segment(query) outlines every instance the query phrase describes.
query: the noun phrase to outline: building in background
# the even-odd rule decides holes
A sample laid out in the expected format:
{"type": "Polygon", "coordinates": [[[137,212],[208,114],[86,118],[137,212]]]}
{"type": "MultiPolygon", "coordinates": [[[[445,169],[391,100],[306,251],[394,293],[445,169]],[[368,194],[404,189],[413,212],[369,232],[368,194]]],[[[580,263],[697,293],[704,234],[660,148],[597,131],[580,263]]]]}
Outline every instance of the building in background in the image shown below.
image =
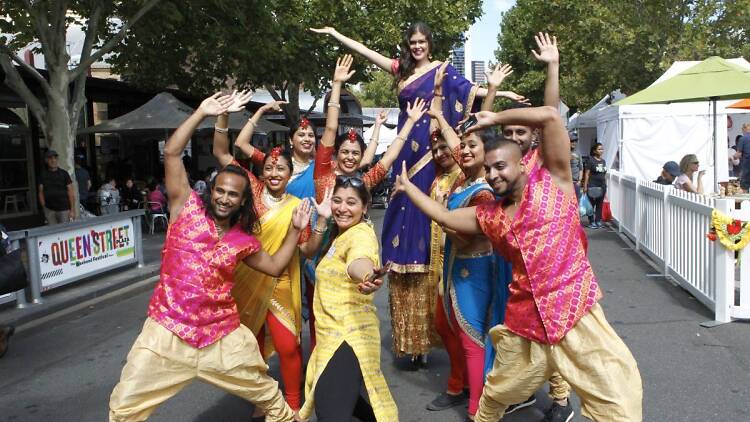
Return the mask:
{"type": "Polygon", "coordinates": [[[485,62],[481,61],[471,61],[471,81],[477,84],[482,84],[486,83],[485,66],[485,62]]]}
{"type": "Polygon", "coordinates": [[[451,53],[451,57],[450,61],[452,66],[456,69],[459,74],[464,75],[466,74],[465,59],[465,51],[464,44],[462,43],[453,49],[451,53]]]}

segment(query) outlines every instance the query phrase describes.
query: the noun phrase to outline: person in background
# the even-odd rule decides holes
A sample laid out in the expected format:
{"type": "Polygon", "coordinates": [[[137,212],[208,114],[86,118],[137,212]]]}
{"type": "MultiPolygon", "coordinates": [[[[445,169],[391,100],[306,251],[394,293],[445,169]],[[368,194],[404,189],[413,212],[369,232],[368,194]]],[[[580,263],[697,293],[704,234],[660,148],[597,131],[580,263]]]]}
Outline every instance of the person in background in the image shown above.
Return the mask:
{"type": "Polygon", "coordinates": [[[681,190],[693,193],[703,194],[703,184],[702,179],[705,173],[705,170],[699,170],[699,160],[695,154],[687,154],[680,160],[680,166],[681,174],[675,179],[674,184],[675,188],[681,190]],[[696,171],[698,173],[696,185],[693,182],[693,177],[696,171]]]}
{"type": "Polygon", "coordinates": [[[135,185],[132,178],[125,178],[125,185],[121,189],[120,195],[123,207],[123,210],[128,210],[137,209],[139,204],[143,199],[140,191],[135,185]]]}
{"type": "Polygon", "coordinates": [[[100,205],[101,215],[113,214],[119,212],[120,200],[120,194],[114,177],[110,177],[107,182],[100,187],[97,193],[100,205]]]}
{"type": "Polygon", "coordinates": [[[596,142],[591,148],[589,161],[584,171],[584,177],[583,192],[587,194],[590,201],[594,209],[594,215],[593,222],[588,226],[593,229],[597,229],[602,227],[602,214],[604,198],[606,194],[606,178],[607,168],[605,160],[602,157],[604,151],[603,144],[596,142]]]}
{"type": "Polygon", "coordinates": [[[148,187],[149,191],[148,195],[149,209],[152,211],[158,211],[156,212],[166,211],[166,198],[159,188],[159,187],[155,182],[151,182],[148,187]]]}
{"type": "Polygon", "coordinates": [[[89,191],[92,185],[90,175],[88,171],[82,166],[85,158],[81,155],[77,155],[75,158],[75,169],[74,167],[75,177],[77,182],[79,195],[79,203],[85,206],[89,196],[89,191]]]}
{"type": "Polygon", "coordinates": [[[660,176],[653,182],[655,183],[665,185],[673,185],[674,181],[681,173],[680,167],[675,161],[669,161],[664,164],[660,176]]]}
{"type": "Polygon", "coordinates": [[[741,175],[741,163],[740,156],[737,155],[737,148],[742,135],[737,135],[733,145],[729,146],[728,153],[728,160],[729,176],[739,178],[741,175]]]}
{"type": "Polygon", "coordinates": [[[47,168],[43,170],[40,178],[41,182],[38,186],[38,199],[40,204],[43,208],[45,217],[47,224],[58,224],[71,221],[77,218],[78,212],[78,208],[75,202],[75,192],[73,187],[72,180],[68,172],[58,167],[58,155],[55,150],[49,149],[45,154],[45,159],[47,168]]]}
{"type": "Polygon", "coordinates": [[[581,194],[581,181],[583,173],[583,162],[581,157],[576,151],[577,147],[578,137],[576,133],[569,133],[570,141],[570,145],[571,157],[570,161],[571,165],[572,178],[576,194],[577,199],[580,200],[581,194]]]}
{"type": "Polygon", "coordinates": [[[736,144],[735,147],[737,151],[734,157],[741,159],[740,166],[741,170],[740,181],[741,188],[746,192],[750,187],[750,123],[746,123],[742,125],[742,136],[736,140],[736,144]]]}
{"type": "MultiPolygon", "coordinates": [[[[10,337],[14,334],[15,327],[11,325],[0,324],[0,359],[4,356],[8,350],[10,337]]],[[[11,244],[10,239],[4,226],[0,224],[0,256],[3,256],[11,252],[11,244]]]]}

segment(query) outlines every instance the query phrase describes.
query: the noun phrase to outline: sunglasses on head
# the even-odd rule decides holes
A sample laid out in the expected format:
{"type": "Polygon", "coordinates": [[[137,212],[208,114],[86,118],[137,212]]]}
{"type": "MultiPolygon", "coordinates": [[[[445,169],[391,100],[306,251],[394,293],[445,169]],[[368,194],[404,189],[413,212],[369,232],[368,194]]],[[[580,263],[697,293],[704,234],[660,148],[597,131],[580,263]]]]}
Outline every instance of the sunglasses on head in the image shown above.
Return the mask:
{"type": "Polygon", "coordinates": [[[699,164],[699,161],[694,161],[690,164],[699,164]]]}
{"type": "Polygon", "coordinates": [[[346,176],[340,175],[336,177],[336,185],[345,187],[350,186],[356,188],[360,188],[365,185],[361,178],[354,176],[346,176]]]}

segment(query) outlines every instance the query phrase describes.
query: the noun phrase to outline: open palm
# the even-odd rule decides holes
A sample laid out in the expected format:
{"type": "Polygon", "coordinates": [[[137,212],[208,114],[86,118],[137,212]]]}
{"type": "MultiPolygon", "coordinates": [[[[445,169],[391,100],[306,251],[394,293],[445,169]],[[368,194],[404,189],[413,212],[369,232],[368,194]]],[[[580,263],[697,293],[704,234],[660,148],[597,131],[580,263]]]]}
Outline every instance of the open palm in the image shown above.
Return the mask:
{"type": "Polygon", "coordinates": [[[327,189],[323,200],[319,203],[316,201],[314,201],[314,205],[317,213],[319,217],[326,219],[330,218],[332,214],[331,205],[332,189],[327,189]]]}
{"type": "Polygon", "coordinates": [[[198,109],[207,115],[213,116],[217,116],[226,112],[233,101],[233,95],[224,95],[220,92],[218,92],[213,95],[203,100],[198,109]]]}
{"type": "Polygon", "coordinates": [[[248,90],[244,90],[238,93],[235,89],[232,95],[233,102],[229,106],[227,111],[230,113],[237,112],[241,111],[245,109],[245,105],[249,102],[253,95],[253,93],[248,90]]]}
{"type": "Polygon", "coordinates": [[[557,45],[557,40],[555,36],[550,37],[549,33],[541,33],[541,32],[535,35],[535,40],[539,49],[539,52],[532,50],[534,57],[541,62],[550,63],[555,63],[559,62],[559,53],[557,45]]]}

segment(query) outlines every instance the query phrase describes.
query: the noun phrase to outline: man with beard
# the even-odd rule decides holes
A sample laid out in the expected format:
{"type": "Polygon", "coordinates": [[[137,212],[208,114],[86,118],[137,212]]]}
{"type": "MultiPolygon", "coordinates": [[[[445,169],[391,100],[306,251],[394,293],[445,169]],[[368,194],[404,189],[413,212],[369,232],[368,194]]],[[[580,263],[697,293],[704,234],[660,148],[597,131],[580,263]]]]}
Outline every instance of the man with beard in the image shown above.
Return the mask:
{"type": "Polygon", "coordinates": [[[425,195],[410,182],[404,170],[397,180],[395,191],[405,192],[420,209],[439,224],[464,234],[485,234],[499,253],[512,262],[513,274],[504,323],[489,331],[497,351],[493,370],[488,374],[475,422],[498,421],[510,404],[519,402],[538,389],[554,372],[558,372],[570,383],[581,399],[583,415],[596,421],[642,421],[642,384],[637,365],[629,350],[607,322],[598,301],[601,295],[596,278],[586,256],[578,222],[578,208],[570,170],[569,139],[556,108],[546,107],[507,110],[499,113],[481,112],[476,115],[478,123],[470,131],[498,125],[516,124],[542,129],[538,161],[526,165],[517,143],[500,139],[485,144],[485,164],[488,182],[501,200],[466,208],[449,211],[425,195]]]}
{"type": "Polygon", "coordinates": [[[249,189],[249,182],[243,168],[228,166],[219,171],[203,199],[191,189],[181,155],[192,134],[205,118],[225,112],[233,101],[233,96],[222,96],[218,93],[202,102],[198,110],[181,125],[168,140],[165,150],[165,182],[171,215],[170,226],[162,253],[163,258],[160,278],[150,302],[146,321],[129,354],[119,382],[111,394],[109,421],[143,421],[162,403],[197,378],[248,400],[264,410],[267,420],[280,421],[299,420],[284,400],[276,381],[269,377],[255,337],[250,330],[241,324],[236,304],[230,292],[233,286],[232,274],[240,261],[257,270],[275,276],[281,275],[293,254],[301,231],[307,224],[312,210],[307,202],[295,209],[293,220],[281,247],[274,255],[267,254],[253,235],[258,223],[249,189]]]}

